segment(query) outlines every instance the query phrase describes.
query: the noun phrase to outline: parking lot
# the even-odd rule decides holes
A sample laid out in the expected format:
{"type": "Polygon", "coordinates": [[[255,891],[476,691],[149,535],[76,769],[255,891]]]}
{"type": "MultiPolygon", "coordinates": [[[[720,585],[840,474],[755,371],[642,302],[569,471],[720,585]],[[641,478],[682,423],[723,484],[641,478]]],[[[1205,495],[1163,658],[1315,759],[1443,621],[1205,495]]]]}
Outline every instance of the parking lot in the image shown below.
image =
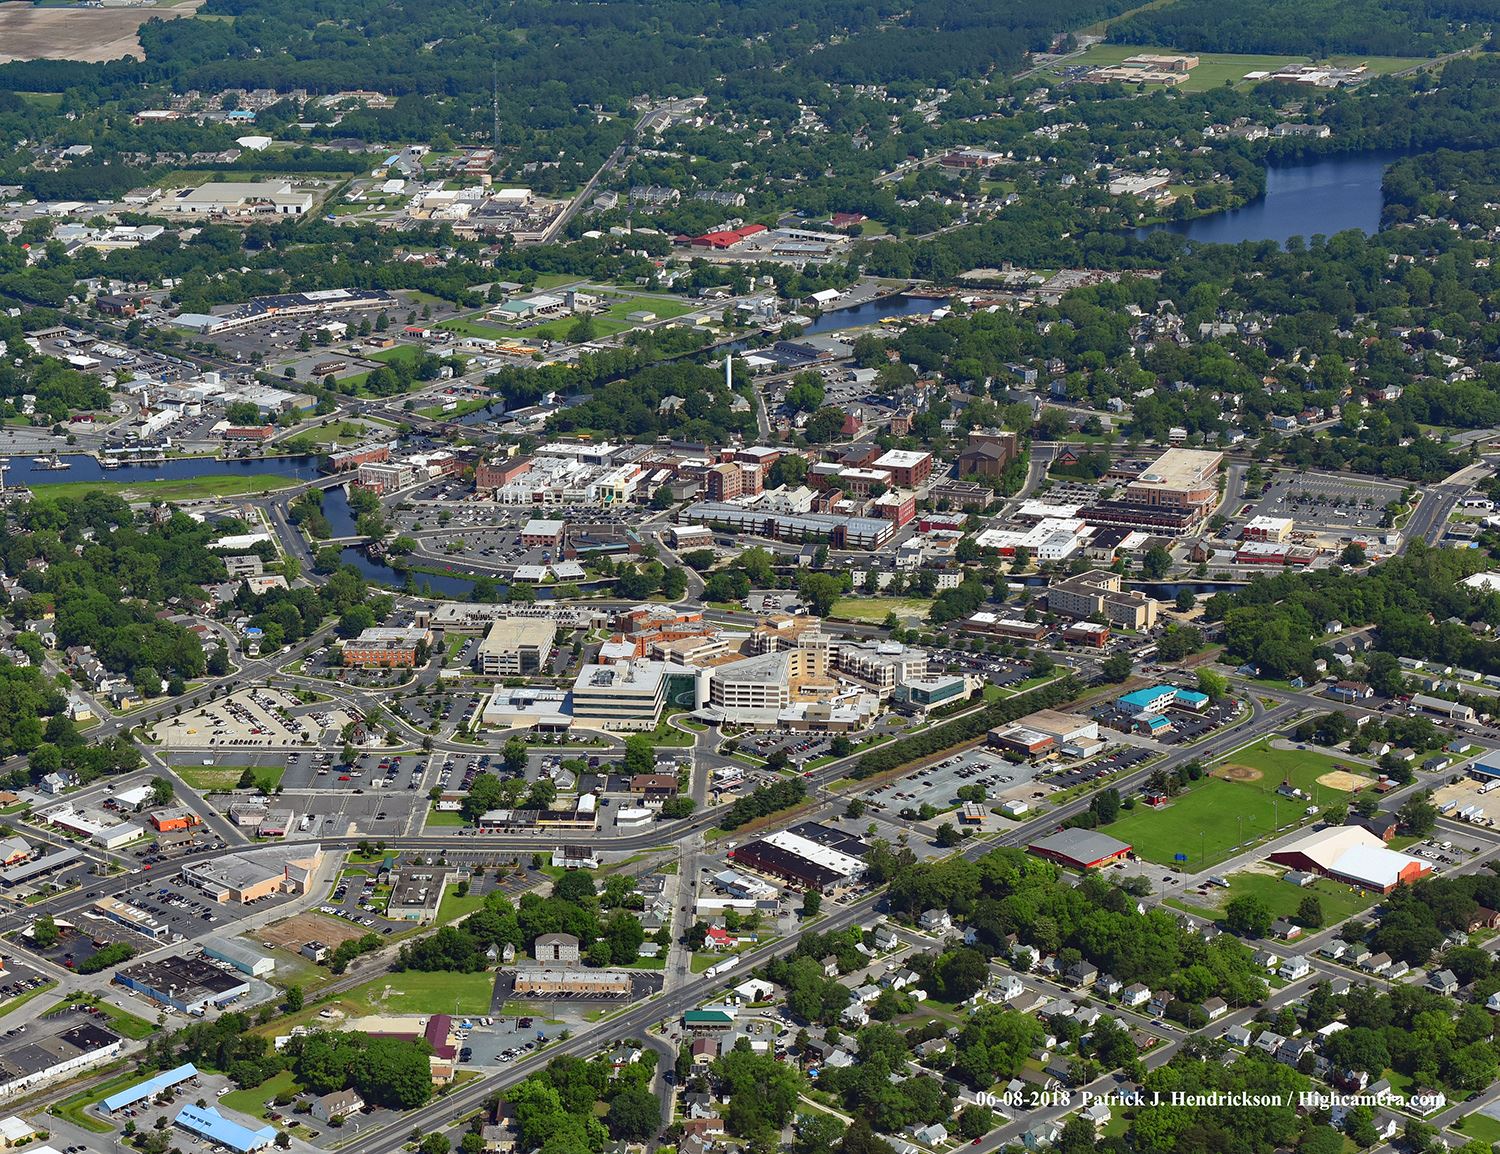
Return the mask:
{"type": "Polygon", "coordinates": [[[1049,772],[1047,780],[1054,788],[1063,789],[1120,774],[1148,760],[1154,755],[1153,751],[1138,746],[1127,745],[1118,747],[1105,755],[1083,764],[1049,772]]]}
{"type": "Polygon", "coordinates": [[[10,960],[6,963],[4,971],[0,973],[0,1014],[5,1011],[8,1003],[47,983],[50,979],[39,971],[30,966],[10,960]]]}
{"type": "Polygon", "coordinates": [[[985,749],[974,749],[953,756],[885,785],[874,788],[864,795],[868,804],[891,813],[915,817],[926,805],[939,812],[959,805],[958,789],[965,786],[978,786],[984,789],[987,800],[1002,797],[1029,797],[1035,793],[1047,791],[1036,788],[1037,768],[1029,763],[1013,764],[985,749]]]}
{"type": "Polygon", "coordinates": [[[508,1064],[533,1051],[548,1041],[556,1039],[566,1028],[562,1023],[549,1021],[539,1016],[469,1018],[470,1028],[465,1032],[461,1022],[458,1028],[460,1049],[459,1058],[461,1063],[479,1066],[496,1066],[508,1064]]]}
{"type": "Polygon", "coordinates": [[[165,747],[181,749],[246,749],[258,747],[273,748],[312,744],[330,734],[338,734],[347,723],[358,720],[337,706],[307,706],[293,695],[277,689],[255,688],[244,690],[157,724],[154,731],[165,747]]]}
{"type": "MultiPolygon", "coordinates": [[[[190,885],[182,885],[176,872],[163,873],[158,870],[143,877],[142,881],[119,895],[120,900],[145,912],[167,927],[172,939],[186,939],[205,935],[228,936],[238,932],[237,922],[253,913],[259,916],[295,901],[295,894],[278,894],[242,905],[234,903],[220,904],[190,885]]],[[[117,939],[132,932],[112,920],[100,918],[93,924],[117,939]]],[[[157,938],[158,945],[169,939],[157,938]]]]}
{"type": "Polygon", "coordinates": [[[1385,506],[1401,496],[1402,486],[1371,480],[1316,474],[1302,474],[1277,478],[1262,497],[1250,503],[1250,512],[1245,515],[1292,518],[1297,529],[1347,530],[1373,531],[1379,528],[1385,506]]]}

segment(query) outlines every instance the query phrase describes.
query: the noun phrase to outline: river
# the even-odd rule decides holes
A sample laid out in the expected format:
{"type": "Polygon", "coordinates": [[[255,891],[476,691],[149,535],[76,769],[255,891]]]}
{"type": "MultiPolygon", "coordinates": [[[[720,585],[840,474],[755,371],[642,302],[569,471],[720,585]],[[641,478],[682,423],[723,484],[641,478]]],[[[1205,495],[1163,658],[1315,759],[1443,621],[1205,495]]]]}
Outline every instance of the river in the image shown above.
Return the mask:
{"type": "Polygon", "coordinates": [[[138,482],[185,479],[213,476],[273,476],[312,480],[319,475],[317,455],[282,456],[260,459],[170,458],[160,464],[126,465],[106,470],[90,455],[73,453],[60,456],[70,467],[64,470],[50,470],[36,464],[33,456],[13,456],[4,458],[6,485],[34,487],[52,483],[102,481],[109,482],[138,482]]]}
{"type": "Polygon", "coordinates": [[[907,296],[899,293],[878,298],[853,306],[825,311],[810,322],[804,330],[804,336],[873,324],[887,318],[928,314],[947,304],[947,300],[907,296]]]}
{"type": "Polygon", "coordinates": [[[1333,235],[1353,228],[1369,235],[1378,231],[1383,207],[1382,177],[1388,165],[1407,154],[1396,151],[1379,151],[1316,157],[1290,163],[1267,166],[1265,194],[1240,208],[1184,221],[1175,221],[1137,230],[1138,237],[1163,229],[1202,243],[1236,244],[1247,241],[1272,241],[1284,245],[1291,236],[1333,235]]]}

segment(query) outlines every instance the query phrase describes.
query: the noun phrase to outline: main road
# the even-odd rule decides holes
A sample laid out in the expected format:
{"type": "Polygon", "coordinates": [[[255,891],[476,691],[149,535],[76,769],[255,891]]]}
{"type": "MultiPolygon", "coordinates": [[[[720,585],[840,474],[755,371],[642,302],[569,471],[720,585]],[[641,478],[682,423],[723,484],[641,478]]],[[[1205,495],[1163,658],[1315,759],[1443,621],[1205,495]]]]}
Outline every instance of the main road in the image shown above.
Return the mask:
{"type": "MultiPolygon", "coordinates": [[[[713,993],[761,965],[794,949],[799,937],[793,934],[741,954],[730,975],[695,977],[588,1029],[506,1068],[481,1077],[445,1097],[368,1134],[363,1148],[366,1154],[397,1154],[413,1131],[431,1132],[455,1125],[457,1119],[479,1107],[488,1097],[541,1070],[557,1055],[586,1056],[598,1050],[604,1039],[644,1035],[652,1025],[674,1018],[706,1001],[713,993]]],[[[1119,779],[1114,785],[1127,789],[1139,783],[1156,770],[1223,753],[1246,741],[1244,721],[1203,741],[1174,750],[1161,761],[1119,779]]],[[[997,846],[1025,844],[1063,820],[1087,808],[1086,796],[1069,803],[997,839],[982,839],[965,846],[962,855],[974,860],[997,846]]],[[[885,899],[882,891],[837,905],[816,927],[822,934],[870,924],[885,899]]],[[[1300,705],[1286,704],[1267,710],[1252,696],[1249,723],[1262,733],[1302,712],[1300,705]]],[[[1157,1063],[1164,1061],[1175,1044],[1153,1054],[1157,1063]]],[[[987,1149],[996,1149],[999,1143],[998,1132],[990,1137],[987,1149]]]]}

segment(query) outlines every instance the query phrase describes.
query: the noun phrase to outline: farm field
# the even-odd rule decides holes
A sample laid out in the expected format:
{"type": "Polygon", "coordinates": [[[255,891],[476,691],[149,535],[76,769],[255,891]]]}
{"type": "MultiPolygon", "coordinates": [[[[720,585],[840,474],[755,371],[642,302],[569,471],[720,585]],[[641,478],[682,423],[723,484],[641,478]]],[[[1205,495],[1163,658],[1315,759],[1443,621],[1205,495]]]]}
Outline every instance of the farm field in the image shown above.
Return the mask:
{"type": "Polygon", "coordinates": [[[169,19],[192,16],[204,0],[187,0],[175,5],[164,4],[147,8],[62,8],[40,7],[16,0],[0,4],[0,63],[41,59],[72,60],[82,62],[105,62],[129,56],[141,61],[146,57],[136,33],[141,25],[152,18],[169,19]]]}

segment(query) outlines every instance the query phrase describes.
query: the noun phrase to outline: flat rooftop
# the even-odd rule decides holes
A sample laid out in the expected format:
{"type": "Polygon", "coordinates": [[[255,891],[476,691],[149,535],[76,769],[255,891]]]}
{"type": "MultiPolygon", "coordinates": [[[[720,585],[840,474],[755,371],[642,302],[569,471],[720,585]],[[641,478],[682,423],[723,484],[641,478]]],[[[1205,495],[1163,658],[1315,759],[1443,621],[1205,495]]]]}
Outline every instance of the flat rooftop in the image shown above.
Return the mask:
{"type": "Polygon", "coordinates": [[[1190,488],[1200,485],[1215,473],[1223,459],[1223,452],[1178,448],[1167,450],[1148,465],[1132,484],[1139,485],[1152,485],[1164,488],[1190,488]]]}

